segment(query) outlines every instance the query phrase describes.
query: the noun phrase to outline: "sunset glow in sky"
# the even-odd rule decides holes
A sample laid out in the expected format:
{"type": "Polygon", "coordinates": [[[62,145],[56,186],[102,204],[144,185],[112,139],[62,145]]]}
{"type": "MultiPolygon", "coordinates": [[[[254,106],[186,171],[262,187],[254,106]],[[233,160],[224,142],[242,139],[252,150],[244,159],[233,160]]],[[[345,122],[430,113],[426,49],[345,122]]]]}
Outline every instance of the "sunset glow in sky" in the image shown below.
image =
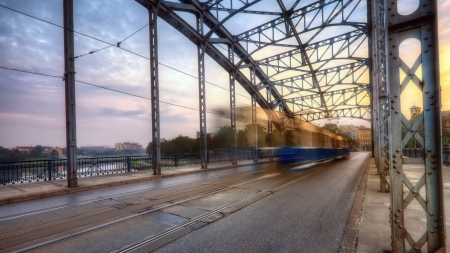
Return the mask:
{"type": "MultiPolygon", "coordinates": [[[[36,145],[65,146],[65,134],[64,82],[60,79],[0,69],[0,146],[8,147],[36,145]]],[[[197,47],[164,21],[159,20],[159,67],[160,83],[161,137],[169,139],[181,134],[194,137],[199,128],[198,95],[197,63],[197,47]]],[[[105,145],[113,146],[117,142],[139,142],[145,147],[151,138],[150,100],[119,93],[76,82],[78,146],[105,145]]],[[[0,7],[0,66],[59,76],[64,74],[63,29],[0,7]]],[[[106,87],[143,97],[149,97],[149,60],[112,47],[90,54],[89,52],[103,48],[106,44],[75,34],[75,55],[80,56],[75,62],[76,80],[106,87]]],[[[149,49],[148,19],[148,11],[133,0],[75,0],[74,5],[75,30],[112,43],[121,41],[144,26],[143,29],[122,43],[121,47],[148,57],[149,49]]],[[[438,0],[440,65],[443,110],[450,110],[450,0],[438,0]]],[[[215,108],[229,108],[229,75],[218,64],[206,56],[206,97],[207,111],[213,112],[215,108]]],[[[63,25],[62,0],[37,1],[33,0],[0,0],[0,4],[59,25],[63,25]]],[[[420,106],[421,95],[414,89],[408,87],[404,94],[408,99],[401,100],[404,113],[414,104],[420,106]]],[[[237,83],[236,98],[238,106],[250,105],[250,96],[237,83]]],[[[352,119],[340,119],[339,124],[370,125],[365,121],[352,119]]],[[[217,123],[209,112],[207,126],[209,132],[214,132],[217,123]]],[[[400,0],[406,6],[412,6],[419,0],[400,0]]],[[[235,20],[235,26],[253,26],[241,20],[235,20]]],[[[191,22],[195,21],[191,14],[181,13],[182,17],[191,22]]],[[[322,120],[313,123],[323,124],[328,121],[322,120]]],[[[262,3],[274,4],[271,0],[266,0],[262,3]]],[[[414,47],[414,42],[408,42],[410,47],[414,47]]]]}

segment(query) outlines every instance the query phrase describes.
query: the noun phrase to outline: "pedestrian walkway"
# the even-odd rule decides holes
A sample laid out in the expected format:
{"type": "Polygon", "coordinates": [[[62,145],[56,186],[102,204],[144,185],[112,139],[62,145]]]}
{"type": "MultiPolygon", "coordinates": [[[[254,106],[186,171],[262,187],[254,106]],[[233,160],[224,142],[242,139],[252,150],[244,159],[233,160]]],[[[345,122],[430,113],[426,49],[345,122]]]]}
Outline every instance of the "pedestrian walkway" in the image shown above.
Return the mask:
{"type": "MultiPolygon", "coordinates": [[[[391,232],[389,220],[390,193],[382,193],[378,192],[380,188],[380,177],[376,174],[377,170],[373,157],[369,161],[369,171],[361,221],[359,228],[359,233],[357,245],[357,253],[376,253],[391,252],[391,232]]],[[[416,242],[426,230],[426,213],[417,201],[413,200],[409,205],[405,211],[405,227],[416,242]]],[[[443,172],[444,190],[445,212],[447,219],[446,224],[447,238],[450,230],[450,221],[447,217],[450,217],[450,166],[443,166],[443,172]]],[[[424,173],[424,165],[420,164],[403,164],[403,171],[414,185],[424,173]]],[[[425,190],[423,186],[420,193],[425,199],[425,190]]],[[[447,250],[450,250],[450,240],[446,240],[447,250]]],[[[409,192],[408,188],[404,187],[404,194],[409,192]]],[[[421,252],[427,252],[425,244],[421,252]]]]}
{"type": "MultiPolygon", "coordinates": [[[[67,188],[67,179],[62,179],[25,183],[12,184],[1,186],[0,184],[0,205],[10,203],[43,198],[89,190],[114,186],[139,182],[169,177],[204,172],[200,167],[200,165],[196,165],[192,166],[186,166],[162,168],[162,175],[153,175],[153,170],[138,171],[126,173],[109,174],[96,176],[78,177],[78,187],[74,188],[67,188]]],[[[240,161],[238,165],[232,166],[230,162],[220,163],[214,163],[208,164],[208,171],[224,169],[254,164],[253,160],[246,160],[240,161]]],[[[259,159],[259,163],[263,163],[268,162],[268,158],[266,159],[259,159]]]]}

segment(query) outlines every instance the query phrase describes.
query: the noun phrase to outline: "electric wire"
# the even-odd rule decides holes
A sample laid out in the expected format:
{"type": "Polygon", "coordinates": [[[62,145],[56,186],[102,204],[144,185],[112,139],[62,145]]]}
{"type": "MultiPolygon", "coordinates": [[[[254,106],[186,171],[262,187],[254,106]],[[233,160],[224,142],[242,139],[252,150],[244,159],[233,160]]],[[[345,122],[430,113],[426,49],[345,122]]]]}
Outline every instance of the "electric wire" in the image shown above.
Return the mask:
{"type": "MultiPolygon", "coordinates": [[[[140,31],[144,28],[148,26],[149,25],[148,23],[142,27],[135,32],[130,35],[121,41],[119,41],[115,46],[120,48],[121,43],[122,43],[126,40],[134,35],[140,31]]],[[[110,45],[103,48],[97,50],[91,51],[91,52],[80,55],[73,58],[74,59],[80,58],[87,55],[92,54],[96,52],[98,52],[108,48],[112,47],[114,46],[110,45]]]]}
{"type": "Polygon", "coordinates": [[[23,70],[12,68],[11,68],[0,66],[1,69],[5,69],[14,71],[26,73],[38,75],[50,77],[59,78],[61,78],[62,80],[63,76],[58,76],[46,74],[35,72],[34,72],[23,70]]]}
{"type": "MultiPolygon", "coordinates": [[[[144,56],[129,50],[128,49],[117,46],[119,44],[113,44],[97,38],[91,36],[74,30],[68,29],[60,25],[54,23],[34,16],[17,10],[11,8],[0,4],[0,7],[2,7],[18,13],[29,17],[58,27],[75,33],[92,39],[109,45],[107,47],[97,50],[75,57],[74,58],[74,59],[83,56],[97,52],[110,47],[117,47],[120,49],[137,56],[148,60],[150,61],[152,60],[148,57],[144,56]]],[[[187,75],[196,79],[200,79],[199,78],[172,67],[171,67],[160,62],[157,63],[161,65],[181,73],[187,75]]],[[[217,87],[225,90],[230,91],[229,89],[220,86],[205,80],[205,83],[207,83],[217,87]]],[[[127,39],[133,35],[147,26],[149,25],[147,23],[147,25],[143,27],[128,37],[125,39],[127,39]]],[[[250,99],[250,97],[237,93],[234,94],[250,99]]]]}
{"type": "MultiPolygon", "coordinates": [[[[110,88],[103,86],[90,83],[84,81],[76,80],[74,81],[76,82],[103,89],[135,97],[144,99],[152,101],[151,100],[151,98],[146,97],[126,92],[110,88]]],[[[10,68],[0,66],[0,69],[5,69],[15,71],[32,74],[50,77],[63,79],[63,76],[57,76],[45,74],[34,72],[29,71],[10,68]]],[[[171,105],[177,107],[188,109],[196,111],[199,111],[199,109],[194,108],[163,101],[158,101],[163,104],[171,105]]],[[[218,112],[210,111],[206,111],[207,113],[214,114],[219,114],[218,112]]]]}

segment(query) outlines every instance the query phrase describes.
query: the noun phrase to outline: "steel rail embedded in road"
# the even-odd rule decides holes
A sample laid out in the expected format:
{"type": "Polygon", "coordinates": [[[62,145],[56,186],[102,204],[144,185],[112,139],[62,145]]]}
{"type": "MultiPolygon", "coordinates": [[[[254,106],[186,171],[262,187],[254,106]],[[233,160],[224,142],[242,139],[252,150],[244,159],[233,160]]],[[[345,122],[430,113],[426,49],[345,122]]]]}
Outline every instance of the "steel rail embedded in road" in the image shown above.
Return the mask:
{"type": "MultiPolygon", "coordinates": [[[[157,190],[173,186],[204,180],[205,178],[196,179],[188,180],[171,184],[161,187],[155,187],[147,189],[133,191],[125,193],[118,194],[92,200],[85,201],[72,205],[66,205],[47,209],[28,213],[13,216],[4,218],[0,218],[0,222],[24,217],[48,212],[67,208],[86,204],[100,201],[112,198],[120,197],[143,192],[157,190]]],[[[244,172],[239,172],[225,173],[209,177],[206,178],[207,179],[212,179],[217,178],[223,176],[234,175],[238,174],[251,173],[255,171],[242,171],[244,172]]],[[[229,180],[234,180],[233,178],[229,180]]]]}
{"type": "Polygon", "coordinates": [[[308,177],[323,170],[325,168],[320,168],[322,169],[313,170],[303,173],[293,179],[289,179],[282,182],[274,186],[270,187],[260,190],[256,193],[251,194],[244,197],[231,203],[225,205],[211,211],[207,213],[196,217],[184,223],[170,228],[156,235],[148,237],[141,241],[131,245],[127,245],[127,246],[117,251],[114,251],[114,253],[121,253],[130,252],[146,245],[180,230],[199,221],[209,217],[227,209],[238,205],[246,201],[268,193],[272,193],[290,185],[308,177]]]}
{"type": "Polygon", "coordinates": [[[207,196],[227,190],[241,186],[247,184],[260,180],[279,175],[279,173],[274,173],[268,175],[262,176],[255,179],[250,180],[230,186],[217,189],[197,196],[182,200],[178,201],[153,209],[149,210],[136,214],[128,216],[118,219],[99,225],[86,229],[67,235],[58,237],[50,240],[27,247],[12,252],[25,252],[37,249],[45,246],[63,241],[72,238],[89,233],[90,232],[116,224],[157,211],[189,201],[207,196]]]}

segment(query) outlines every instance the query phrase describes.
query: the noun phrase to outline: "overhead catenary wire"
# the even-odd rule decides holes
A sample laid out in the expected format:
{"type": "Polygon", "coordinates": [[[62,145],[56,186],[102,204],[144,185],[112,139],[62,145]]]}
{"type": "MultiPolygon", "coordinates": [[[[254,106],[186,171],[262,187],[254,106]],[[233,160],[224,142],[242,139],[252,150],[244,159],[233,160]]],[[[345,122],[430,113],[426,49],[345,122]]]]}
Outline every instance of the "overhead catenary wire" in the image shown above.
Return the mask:
{"type": "MultiPolygon", "coordinates": [[[[151,102],[151,98],[146,97],[126,92],[110,88],[103,86],[90,83],[84,81],[76,80],[74,81],[80,83],[87,85],[103,89],[131,96],[143,99],[150,100],[151,102]]],[[[63,79],[65,77],[61,76],[58,76],[40,73],[29,71],[11,68],[0,66],[0,69],[5,69],[9,70],[14,71],[31,74],[44,76],[48,77],[57,78],[63,79]]],[[[199,111],[199,109],[194,108],[163,101],[158,101],[163,104],[165,104],[173,106],[192,110],[199,111]]],[[[208,113],[215,114],[219,114],[218,112],[206,111],[208,113]]]]}
{"type": "MultiPolygon", "coordinates": [[[[87,53],[74,57],[73,59],[76,59],[87,55],[92,54],[96,52],[98,52],[108,48],[112,47],[114,46],[111,45],[104,47],[97,50],[89,51],[91,52],[87,53]]],[[[120,47],[121,43],[128,39],[140,31],[144,28],[148,26],[149,25],[148,23],[142,27],[127,37],[121,41],[117,42],[116,47],[120,47]]]]}
{"type": "MultiPolygon", "coordinates": [[[[0,4],[0,8],[1,7],[8,9],[12,11],[29,17],[46,23],[63,29],[71,31],[75,33],[89,38],[109,45],[109,46],[83,54],[74,58],[78,58],[82,56],[88,55],[106,49],[110,47],[116,47],[127,52],[150,61],[152,60],[148,57],[144,56],[122,47],[119,47],[120,41],[117,45],[97,38],[74,30],[68,29],[62,26],[46,20],[37,17],[20,11],[14,9],[0,4]]],[[[176,71],[194,78],[199,80],[199,78],[177,69],[169,66],[158,61],[158,64],[166,67],[176,71]]],[[[224,90],[231,91],[228,89],[210,82],[205,80],[205,83],[207,83],[222,89],[224,90]]],[[[147,24],[123,40],[122,42],[135,34],[147,26],[147,24]]],[[[237,93],[234,94],[250,99],[250,97],[237,93]]]]}

